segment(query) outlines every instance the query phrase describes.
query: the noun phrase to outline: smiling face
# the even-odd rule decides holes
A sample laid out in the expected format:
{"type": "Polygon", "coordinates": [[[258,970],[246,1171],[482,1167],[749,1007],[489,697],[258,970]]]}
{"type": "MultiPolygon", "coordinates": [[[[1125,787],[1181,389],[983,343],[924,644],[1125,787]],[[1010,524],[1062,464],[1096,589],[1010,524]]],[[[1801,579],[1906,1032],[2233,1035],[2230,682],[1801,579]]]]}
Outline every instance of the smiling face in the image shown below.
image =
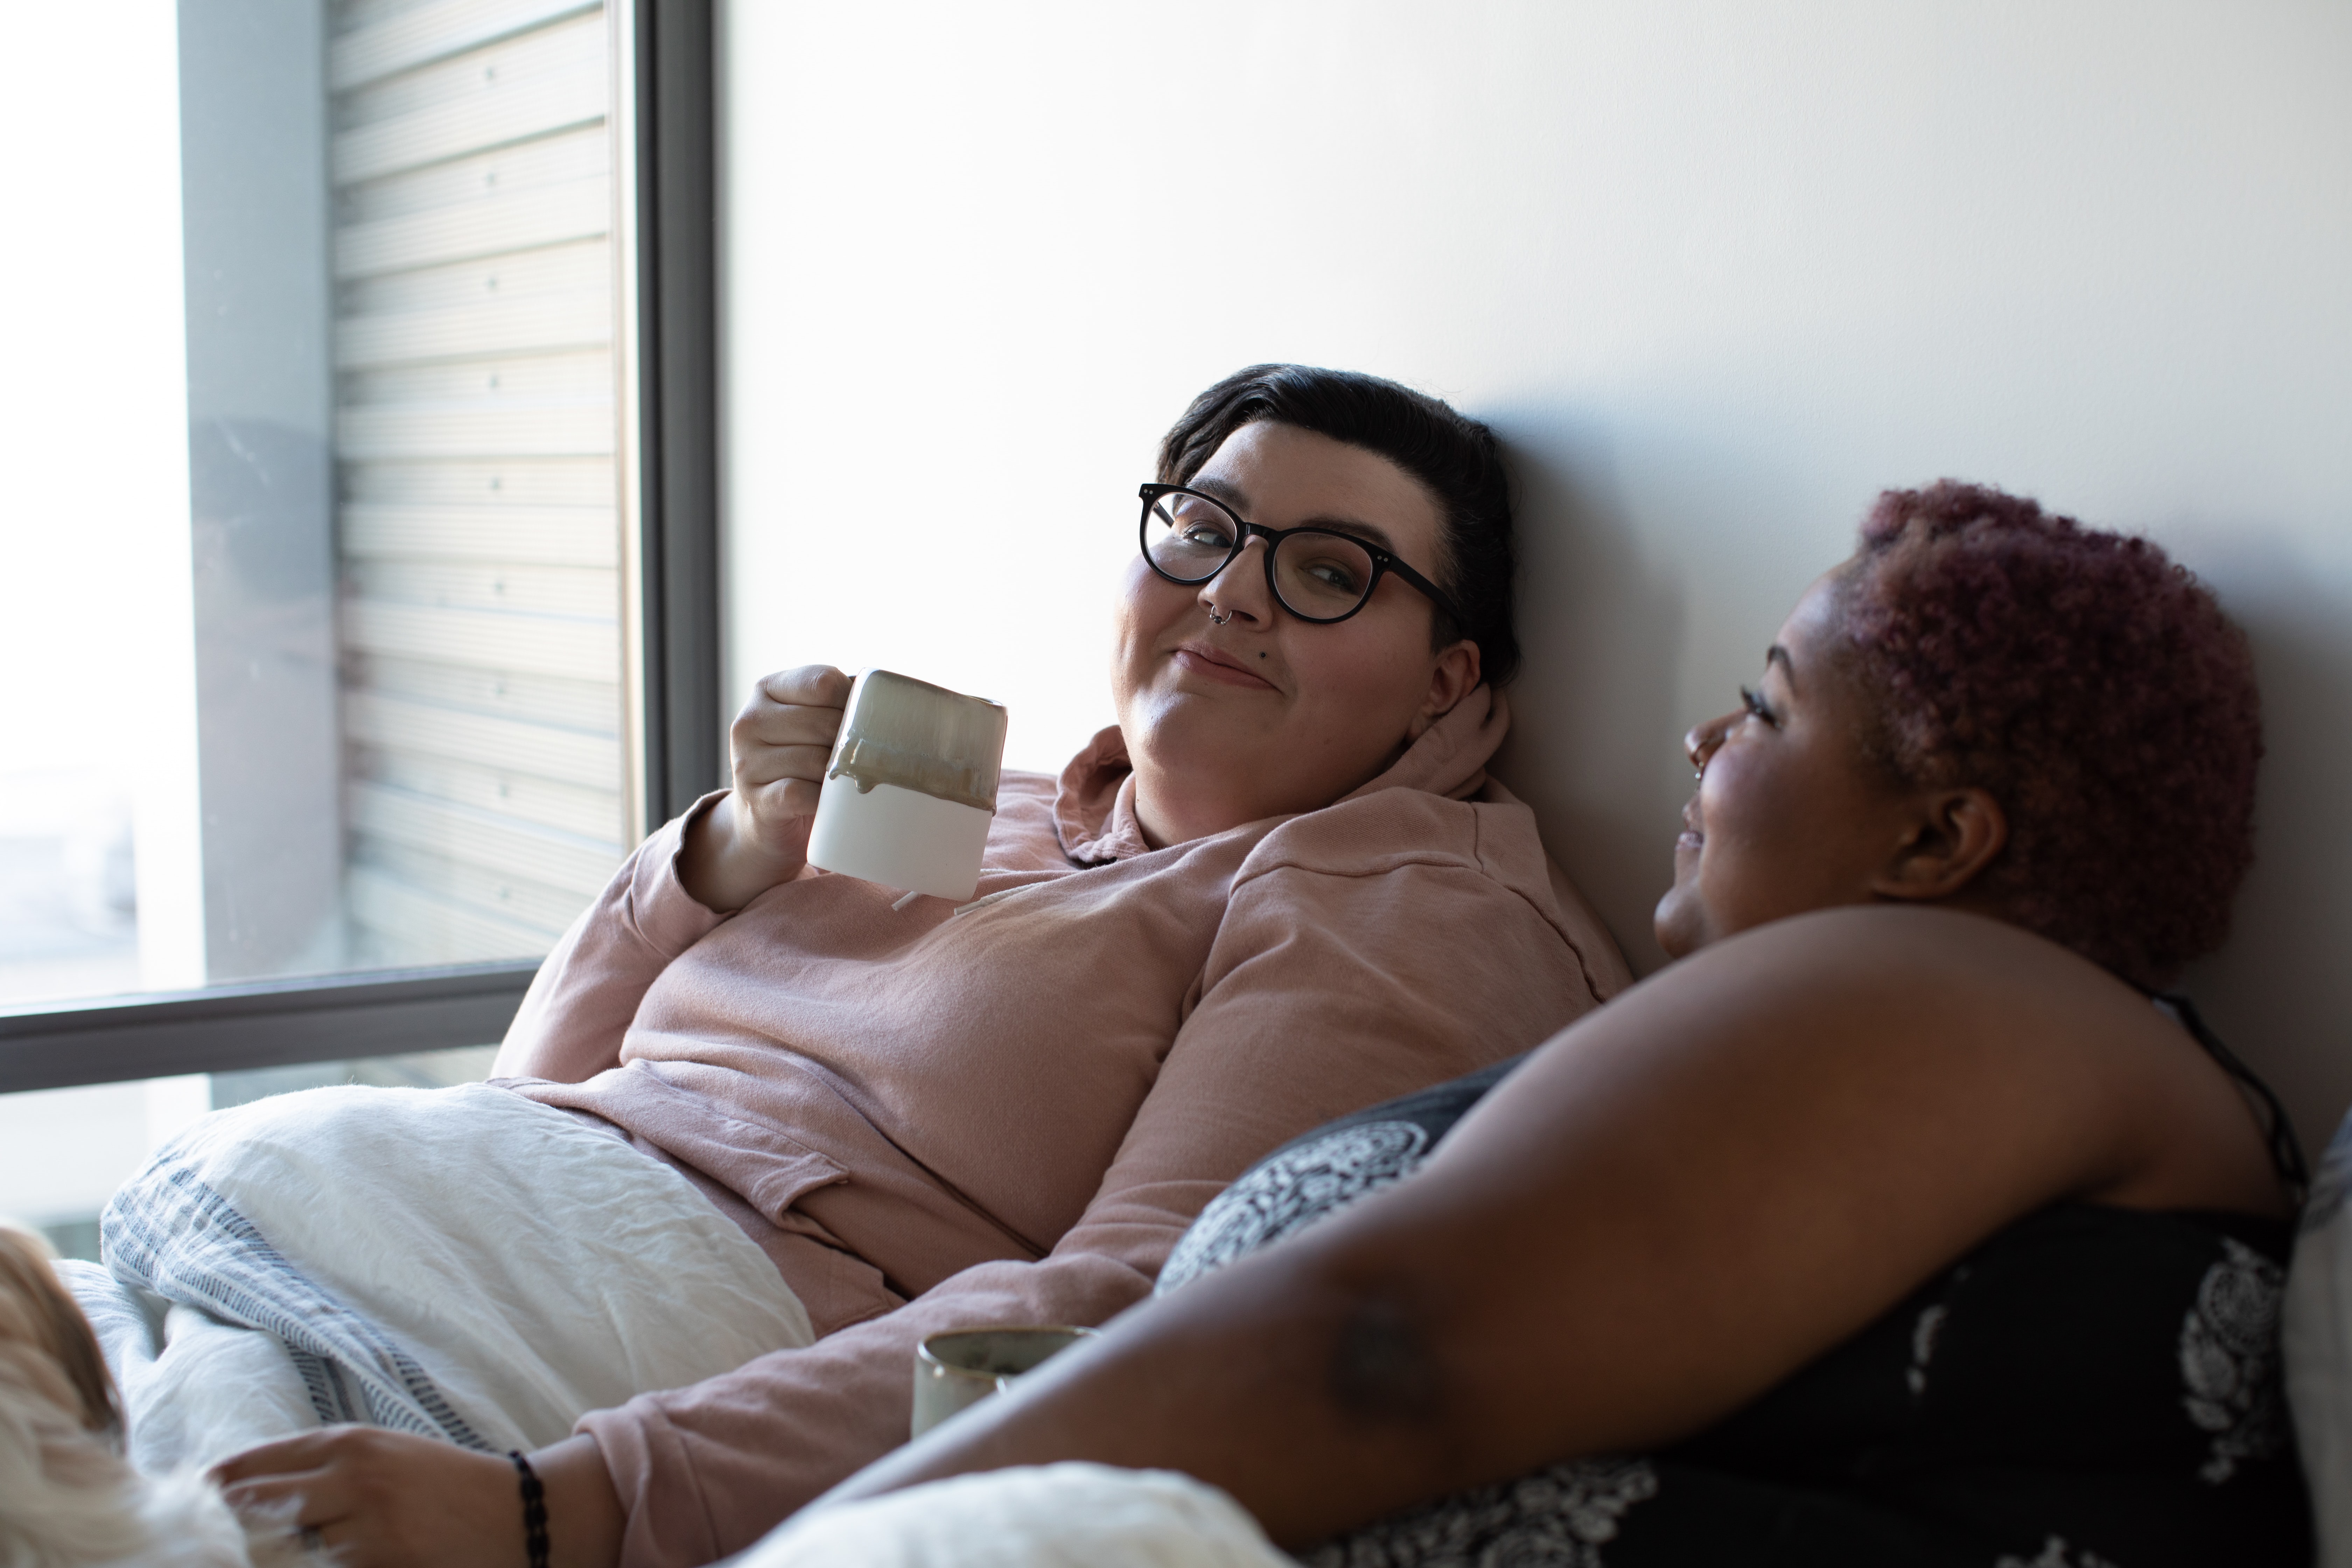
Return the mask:
{"type": "Polygon", "coordinates": [[[1685,744],[1702,770],[1675,853],[1675,883],[1654,911],[1654,932],[1670,956],[1678,958],[1709,942],[1790,914],[1890,898],[1940,898],[1964,885],[1990,850],[1959,842],[1970,829],[1948,821],[1951,808],[1984,810],[1979,791],[1914,791],[1894,783],[1866,759],[1858,742],[1867,712],[1862,692],[1833,655],[1842,620],[1836,584],[1843,567],[1815,582],[1782,626],[1759,683],[1739,709],[1694,728],[1685,744]],[[1955,882],[1937,855],[1966,851],[1967,868],[1955,882]]]}
{"type": "MultiPolygon", "coordinates": [[[[1369,781],[1478,682],[1478,649],[1468,640],[1432,650],[1433,605],[1407,582],[1387,574],[1358,614],[1334,625],[1307,624],[1280,608],[1265,583],[1265,542],[1256,539],[1210,583],[1187,587],[1164,580],[1138,555],[1130,560],[1117,620],[1112,678],[1119,722],[1137,773],[1139,819],[1154,846],[1184,841],[1272,816],[1318,809],[1369,781]]],[[[1236,430],[1188,482],[1255,525],[1279,530],[1314,524],[1360,535],[1440,583],[1441,510],[1427,489],[1388,458],[1297,427],[1262,420],[1236,430]]]]}

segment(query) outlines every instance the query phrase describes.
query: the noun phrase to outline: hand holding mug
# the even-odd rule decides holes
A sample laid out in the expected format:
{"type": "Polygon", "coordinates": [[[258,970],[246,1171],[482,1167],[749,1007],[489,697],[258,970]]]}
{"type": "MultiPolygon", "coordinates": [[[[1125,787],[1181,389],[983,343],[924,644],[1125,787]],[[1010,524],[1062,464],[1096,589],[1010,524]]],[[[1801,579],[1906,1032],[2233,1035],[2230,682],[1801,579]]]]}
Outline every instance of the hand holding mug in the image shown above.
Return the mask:
{"type": "Polygon", "coordinates": [[[699,901],[720,913],[740,909],[766,889],[797,876],[805,865],[809,831],[820,797],[824,773],[841,723],[853,679],[831,666],[809,666],[764,676],[730,726],[731,782],[729,795],[690,829],[680,863],[687,890],[699,901]]]}

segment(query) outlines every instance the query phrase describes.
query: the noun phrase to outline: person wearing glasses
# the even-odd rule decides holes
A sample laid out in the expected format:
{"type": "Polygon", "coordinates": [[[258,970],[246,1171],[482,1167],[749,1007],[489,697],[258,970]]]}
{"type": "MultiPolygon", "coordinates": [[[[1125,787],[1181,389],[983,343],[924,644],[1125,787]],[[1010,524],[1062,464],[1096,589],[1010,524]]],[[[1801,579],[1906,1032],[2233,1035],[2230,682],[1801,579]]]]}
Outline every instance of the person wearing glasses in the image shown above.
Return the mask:
{"type": "MultiPolygon", "coordinates": [[[[1058,776],[1005,774],[978,895],[961,908],[808,868],[807,837],[850,679],[826,667],[768,676],[732,726],[733,784],[648,838],[546,961],[505,1043],[497,1069],[517,1092],[606,1128],[685,1174],[769,1254],[818,1335],[713,1380],[584,1415],[574,1436],[530,1455],[555,1563],[683,1567],[745,1548],[782,1518],[908,1437],[912,1355],[926,1334],[993,1323],[1097,1325],[1141,1299],[1202,1206],[1267,1151],[1331,1118],[1519,1054],[1630,983],[1614,942],[1545,853],[1532,815],[1486,772],[1508,724],[1502,689],[1517,668],[1510,505],[1496,439],[1485,426],[1390,381],[1300,365],[1251,366],[1202,393],[1164,438],[1118,607],[1110,683],[1116,718],[1058,776]]],[[[527,1542],[509,1461],[417,1437],[345,1427],[263,1447],[226,1468],[247,1502],[300,1497],[299,1521],[354,1563],[522,1562],[527,1542]]]]}
{"type": "MultiPolygon", "coordinates": [[[[2261,726],[2252,651],[2207,589],[2147,541],[2083,528],[2020,497],[1950,482],[1881,497],[1854,554],[1802,596],[1738,705],[1687,733],[1695,782],[1654,930],[1675,962],[1512,1067],[1370,1111],[1277,1154],[1219,1197],[1170,1261],[1154,1303],[878,1466],[743,1560],[743,1568],[950,1568],[964,1563],[1215,1568],[1721,1568],[1755,1563],[1935,1568],[2300,1568],[2313,1562],[2312,1519],[2282,1377],[2282,1289],[2307,1175],[2282,1105],[2165,984],[2221,942],[2252,853],[2261,726]],[[1370,1194],[1300,1184],[1316,1145],[1402,1128],[1433,1146],[1418,1170],[1370,1194]]],[[[2341,1205],[2345,1173],[2333,1150],[2315,1205],[2341,1205]]]]}

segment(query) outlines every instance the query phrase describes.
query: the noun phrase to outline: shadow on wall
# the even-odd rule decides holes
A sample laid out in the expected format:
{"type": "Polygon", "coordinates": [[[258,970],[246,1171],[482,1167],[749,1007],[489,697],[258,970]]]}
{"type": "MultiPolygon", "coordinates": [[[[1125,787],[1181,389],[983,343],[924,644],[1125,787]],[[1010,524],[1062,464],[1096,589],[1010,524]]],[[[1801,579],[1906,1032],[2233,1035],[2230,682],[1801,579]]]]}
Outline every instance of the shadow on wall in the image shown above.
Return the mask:
{"type": "Polygon", "coordinates": [[[1494,770],[1536,813],[1547,847],[1605,919],[1637,974],[1650,973],[1665,961],[1651,930],[1651,910],[1672,879],[1671,852],[1682,796],[1674,792],[1683,729],[1675,695],[1686,605],[1685,593],[1643,556],[1628,510],[1603,482],[1611,465],[1572,429],[1532,427],[1504,418],[1492,421],[1505,438],[1517,493],[1517,527],[1521,560],[1517,623],[1525,660],[1511,692],[1514,725],[1494,770]]]}
{"type": "Polygon", "coordinates": [[[2352,625],[2345,616],[2340,584],[2281,548],[2250,550],[2242,543],[2230,552],[2223,602],[2250,634],[2257,657],[2267,747],[2257,808],[2257,861],[2236,906],[2231,939],[2222,952],[2191,967],[2182,983],[2215,1026],[2283,1096],[2315,1158],[2352,1098],[2352,837],[2344,810],[2352,795],[2352,625]]]}
{"type": "MultiPolygon", "coordinates": [[[[1601,911],[1638,974],[1664,963],[1650,929],[1650,910],[1671,879],[1671,845],[1689,780],[1678,744],[1691,716],[1676,705],[1681,661],[1688,655],[1694,590],[1661,566],[1612,483],[1612,455],[1572,428],[1518,426],[1501,418],[1518,488],[1522,573],[1519,625],[1527,659],[1513,692],[1513,730],[1495,772],[1536,811],[1548,848],[1601,911]]],[[[2213,582],[2256,648],[2268,745],[2258,805],[2257,863],[2237,903],[2231,938],[2222,952],[2193,966],[2180,982],[2216,1027],[2283,1095],[2315,1155],[2352,1100],[2352,838],[2344,806],[2352,794],[2352,621],[2342,611],[2349,562],[2306,560],[2278,524],[2252,521],[2226,529],[2163,529],[2168,547],[2213,582]]]]}

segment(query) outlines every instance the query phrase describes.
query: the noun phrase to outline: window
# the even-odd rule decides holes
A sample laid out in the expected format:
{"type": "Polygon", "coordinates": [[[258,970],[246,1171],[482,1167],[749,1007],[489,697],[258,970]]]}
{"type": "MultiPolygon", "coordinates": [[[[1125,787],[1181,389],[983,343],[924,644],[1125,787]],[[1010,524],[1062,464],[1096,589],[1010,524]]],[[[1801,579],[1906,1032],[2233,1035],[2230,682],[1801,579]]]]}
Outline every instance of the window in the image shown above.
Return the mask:
{"type": "Polygon", "coordinates": [[[636,837],[721,776],[713,569],[708,5],[660,0],[141,0],[26,14],[0,123],[26,235],[0,263],[14,300],[4,456],[20,500],[0,521],[0,1205],[76,1244],[92,1205],[158,1141],[209,1107],[327,1079],[431,1083],[479,1075],[538,959],[603,885],[636,837]],[[58,62],[100,59],[108,92],[58,62]]]}

